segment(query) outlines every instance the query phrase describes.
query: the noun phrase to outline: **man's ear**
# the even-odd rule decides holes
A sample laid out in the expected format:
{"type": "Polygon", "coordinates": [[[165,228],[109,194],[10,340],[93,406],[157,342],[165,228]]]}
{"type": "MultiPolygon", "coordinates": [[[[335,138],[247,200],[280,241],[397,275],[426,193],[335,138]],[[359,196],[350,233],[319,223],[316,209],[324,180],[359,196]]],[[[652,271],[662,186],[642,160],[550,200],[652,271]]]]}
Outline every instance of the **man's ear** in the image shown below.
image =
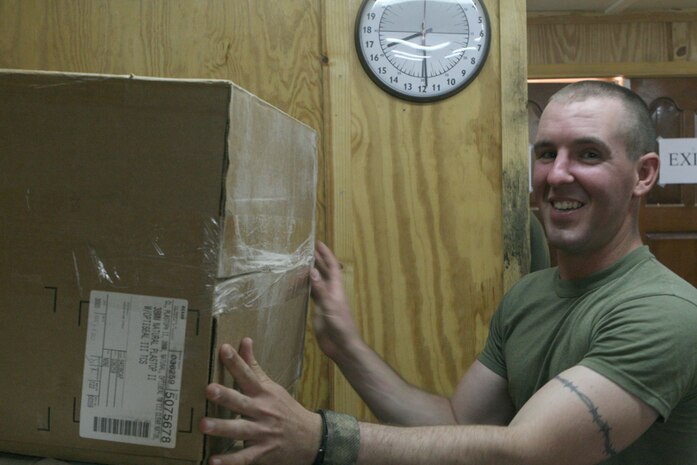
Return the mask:
{"type": "Polygon", "coordinates": [[[636,197],[640,197],[646,195],[657,182],[660,165],[660,159],[657,153],[653,152],[644,155],[636,162],[637,180],[632,194],[636,197]]]}

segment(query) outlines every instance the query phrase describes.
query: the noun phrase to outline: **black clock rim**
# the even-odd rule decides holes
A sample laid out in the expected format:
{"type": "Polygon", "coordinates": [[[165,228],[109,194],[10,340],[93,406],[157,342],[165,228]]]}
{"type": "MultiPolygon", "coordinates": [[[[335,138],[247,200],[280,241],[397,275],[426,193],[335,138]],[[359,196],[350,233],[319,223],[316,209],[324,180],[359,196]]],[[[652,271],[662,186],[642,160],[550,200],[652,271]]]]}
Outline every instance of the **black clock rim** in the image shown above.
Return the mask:
{"type": "Polygon", "coordinates": [[[449,92],[435,96],[421,97],[404,94],[388,86],[380,80],[369,66],[364,55],[363,55],[359,38],[360,24],[360,19],[367,3],[374,0],[362,0],[361,4],[358,10],[354,24],[354,47],[360,63],[362,67],[368,76],[376,85],[389,94],[399,99],[417,103],[430,103],[440,101],[449,98],[462,91],[472,83],[486,65],[489,54],[491,39],[491,24],[487,9],[483,0],[476,0],[480,5],[487,28],[488,34],[487,34],[482,55],[482,60],[476,70],[465,80],[454,89],[449,92]]]}

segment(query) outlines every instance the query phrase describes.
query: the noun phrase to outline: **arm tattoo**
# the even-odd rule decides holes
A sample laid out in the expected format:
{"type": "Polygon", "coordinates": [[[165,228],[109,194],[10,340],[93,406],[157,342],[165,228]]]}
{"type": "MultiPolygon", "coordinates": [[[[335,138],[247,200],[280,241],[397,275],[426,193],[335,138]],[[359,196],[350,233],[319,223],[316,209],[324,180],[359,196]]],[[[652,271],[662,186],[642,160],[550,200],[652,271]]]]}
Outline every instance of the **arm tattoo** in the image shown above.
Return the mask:
{"type": "Polygon", "coordinates": [[[598,407],[594,405],[591,399],[580,391],[572,382],[560,376],[554,377],[566,388],[575,394],[586,406],[593,419],[593,422],[599,427],[599,431],[603,434],[604,440],[605,454],[608,456],[614,456],[618,453],[614,448],[610,436],[611,427],[601,416],[598,411],[598,407]]]}

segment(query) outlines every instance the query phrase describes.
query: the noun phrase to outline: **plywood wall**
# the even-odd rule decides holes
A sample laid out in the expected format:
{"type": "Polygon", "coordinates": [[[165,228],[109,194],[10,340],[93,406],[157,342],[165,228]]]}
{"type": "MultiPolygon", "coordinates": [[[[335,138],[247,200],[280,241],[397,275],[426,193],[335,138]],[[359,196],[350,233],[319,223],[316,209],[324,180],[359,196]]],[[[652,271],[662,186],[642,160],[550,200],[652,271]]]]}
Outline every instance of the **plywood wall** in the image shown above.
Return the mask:
{"type": "Polygon", "coordinates": [[[528,56],[531,76],[538,77],[566,76],[575,73],[583,75],[624,74],[637,76],[688,75],[697,73],[697,9],[679,12],[661,11],[616,15],[573,14],[565,15],[534,15],[528,18],[528,56]]]}
{"type": "MultiPolygon", "coordinates": [[[[448,395],[484,343],[489,319],[505,288],[524,271],[527,254],[525,66],[525,0],[486,0],[493,27],[493,41],[487,64],[475,82],[463,92],[441,103],[421,105],[398,101],[377,88],[362,71],[353,49],[353,22],[361,0],[0,0],[0,67],[177,77],[230,79],[316,129],[320,135],[320,177],[318,187],[318,237],[333,246],[344,266],[346,285],[365,339],[413,384],[448,395]]],[[[308,330],[304,370],[299,391],[300,400],[309,408],[330,407],[370,419],[368,412],[327,359],[319,353],[308,330]]]]}
{"type": "MultiPolygon", "coordinates": [[[[357,318],[365,338],[410,382],[447,395],[480,348],[490,314],[502,292],[501,153],[501,60],[496,38],[487,65],[473,85],[453,98],[434,105],[417,105],[394,99],[373,85],[360,66],[351,45],[353,20],[361,1],[356,0],[333,4],[327,18],[340,18],[326,33],[330,84],[341,79],[330,100],[344,103],[330,112],[337,143],[332,145],[332,171],[337,177],[329,211],[330,238],[341,260],[352,290],[357,318]]],[[[358,403],[337,372],[334,376],[334,408],[353,411],[358,403]]],[[[499,9],[495,2],[487,3],[495,27],[494,38],[499,34],[499,9]]],[[[366,418],[367,412],[361,408],[358,415],[366,418]]]]}

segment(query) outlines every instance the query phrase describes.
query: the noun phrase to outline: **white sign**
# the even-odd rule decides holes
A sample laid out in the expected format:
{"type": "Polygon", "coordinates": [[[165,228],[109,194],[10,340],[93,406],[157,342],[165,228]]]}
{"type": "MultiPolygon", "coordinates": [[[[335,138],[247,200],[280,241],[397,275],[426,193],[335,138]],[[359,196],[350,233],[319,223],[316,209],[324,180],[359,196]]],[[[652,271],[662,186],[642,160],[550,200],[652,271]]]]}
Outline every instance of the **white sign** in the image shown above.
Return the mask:
{"type": "Polygon", "coordinates": [[[661,164],[658,185],[672,184],[697,184],[697,138],[660,138],[658,141],[661,164]]]}
{"type": "Polygon", "coordinates": [[[183,300],[98,291],[91,291],[90,300],[80,417],[80,437],[170,448],[175,446],[176,440],[187,310],[187,301],[183,300]]]}

